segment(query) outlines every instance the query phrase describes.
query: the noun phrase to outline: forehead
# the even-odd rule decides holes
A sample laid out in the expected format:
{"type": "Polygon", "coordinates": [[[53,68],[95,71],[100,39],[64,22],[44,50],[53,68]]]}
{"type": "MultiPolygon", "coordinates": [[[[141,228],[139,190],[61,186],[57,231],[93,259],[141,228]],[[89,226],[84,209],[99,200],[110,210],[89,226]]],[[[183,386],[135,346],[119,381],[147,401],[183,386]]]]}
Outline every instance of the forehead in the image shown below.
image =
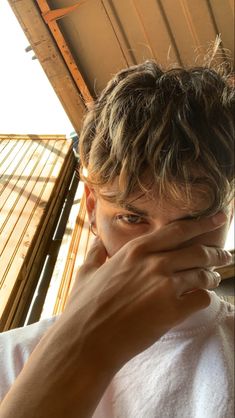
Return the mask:
{"type": "Polygon", "coordinates": [[[133,208],[137,208],[144,213],[144,212],[153,213],[157,210],[159,214],[168,213],[172,216],[199,216],[201,213],[206,212],[211,203],[205,190],[199,190],[195,188],[191,190],[190,198],[187,198],[184,192],[178,194],[178,197],[172,198],[166,192],[160,196],[159,191],[155,188],[140,190],[130,194],[124,201],[121,197],[117,179],[111,184],[107,184],[98,189],[98,196],[105,201],[110,203],[112,206],[121,207],[131,211],[133,208]]]}

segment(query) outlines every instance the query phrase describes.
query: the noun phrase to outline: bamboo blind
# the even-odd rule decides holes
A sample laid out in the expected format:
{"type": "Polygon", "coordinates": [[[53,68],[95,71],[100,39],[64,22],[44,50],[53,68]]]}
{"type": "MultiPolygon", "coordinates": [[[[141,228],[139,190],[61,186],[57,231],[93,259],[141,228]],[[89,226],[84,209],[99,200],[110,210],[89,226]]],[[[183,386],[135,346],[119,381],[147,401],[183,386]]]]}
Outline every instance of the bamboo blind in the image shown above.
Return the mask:
{"type": "Polygon", "coordinates": [[[45,136],[2,136],[0,138],[0,267],[0,330],[5,330],[17,325],[17,320],[24,307],[40,263],[41,258],[45,249],[45,244],[59,210],[64,192],[64,188],[73,169],[73,155],[70,141],[66,140],[64,136],[55,136],[51,137],[45,136]]]}

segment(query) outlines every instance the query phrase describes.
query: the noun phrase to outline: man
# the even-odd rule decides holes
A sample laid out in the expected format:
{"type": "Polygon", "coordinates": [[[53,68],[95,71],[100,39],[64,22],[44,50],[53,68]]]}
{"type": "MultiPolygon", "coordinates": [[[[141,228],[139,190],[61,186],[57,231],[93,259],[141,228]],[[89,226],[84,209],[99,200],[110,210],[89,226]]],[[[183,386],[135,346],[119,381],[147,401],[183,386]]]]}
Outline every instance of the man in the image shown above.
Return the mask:
{"type": "Polygon", "coordinates": [[[85,262],[80,271],[64,313],[59,317],[24,328],[3,334],[0,341],[2,349],[2,395],[4,399],[0,407],[0,418],[16,417],[21,418],[44,417],[145,418],[164,417],[231,418],[233,413],[233,308],[219,299],[213,292],[207,290],[218,286],[220,278],[213,268],[231,262],[231,255],[223,250],[226,234],[233,215],[233,118],[234,92],[227,79],[209,68],[176,69],[164,71],[152,60],[124,70],[114,77],[88,112],[80,138],[81,173],[85,183],[87,207],[92,229],[97,236],[85,262]]]}

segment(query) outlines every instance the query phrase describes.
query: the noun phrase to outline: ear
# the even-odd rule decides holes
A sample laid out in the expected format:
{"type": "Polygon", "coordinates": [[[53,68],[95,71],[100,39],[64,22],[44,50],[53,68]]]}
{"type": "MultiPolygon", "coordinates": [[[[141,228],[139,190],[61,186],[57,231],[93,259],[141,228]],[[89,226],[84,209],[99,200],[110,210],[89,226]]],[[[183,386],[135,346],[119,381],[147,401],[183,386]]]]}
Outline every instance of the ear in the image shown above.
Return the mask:
{"type": "Polygon", "coordinates": [[[85,183],[84,187],[86,198],[86,205],[88,216],[90,223],[93,219],[94,220],[95,215],[96,201],[97,200],[94,189],[93,189],[89,186],[86,184],[85,183]]]}

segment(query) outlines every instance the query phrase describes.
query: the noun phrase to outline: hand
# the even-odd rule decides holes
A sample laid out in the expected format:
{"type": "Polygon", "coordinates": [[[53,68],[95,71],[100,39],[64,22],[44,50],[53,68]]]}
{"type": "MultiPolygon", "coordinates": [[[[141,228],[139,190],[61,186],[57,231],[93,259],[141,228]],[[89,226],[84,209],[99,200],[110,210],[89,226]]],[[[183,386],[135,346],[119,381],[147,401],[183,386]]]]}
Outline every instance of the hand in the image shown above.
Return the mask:
{"type": "Polygon", "coordinates": [[[105,248],[100,240],[96,239],[90,251],[84,264],[78,274],[75,285],[65,311],[65,316],[72,313],[80,320],[83,315],[84,329],[88,337],[90,352],[110,367],[115,367],[119,368],[132,357],[148,347],[170,329],[196,311],[207,307],[210,302],[210,295],[203,289],[218,286],[218,277],[210,270],[215,266],[225,265],[229,260],[228,252],[218,248],[189,244],[190,240],[220,226],[215,223],[216,218],[203,218],[199,221],[179,221],[169,224],[156,233],[141,236],[129,242],[124,246],[110,259],[106,261],[107,256],[105,248]]]}

